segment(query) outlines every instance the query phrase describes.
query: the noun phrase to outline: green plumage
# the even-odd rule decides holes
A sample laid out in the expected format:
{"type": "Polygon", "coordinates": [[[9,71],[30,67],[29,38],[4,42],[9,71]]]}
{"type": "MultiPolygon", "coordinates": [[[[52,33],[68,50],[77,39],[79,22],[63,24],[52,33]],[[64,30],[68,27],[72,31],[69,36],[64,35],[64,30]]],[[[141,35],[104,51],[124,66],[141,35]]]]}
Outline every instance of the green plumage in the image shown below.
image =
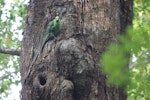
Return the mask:
{"type": "Polygon", "coordinates": [[[59,34],[60,29],[62,25],[62,21],[60,20],[59,16],[56,16],[55,19],[52,20],[48,25],[46,32],[46,37],[45,37],[41,47],[41,51],[42,51],[46,43],[49,39],[53,39],[53,38],[58,36],[59,34]]]}

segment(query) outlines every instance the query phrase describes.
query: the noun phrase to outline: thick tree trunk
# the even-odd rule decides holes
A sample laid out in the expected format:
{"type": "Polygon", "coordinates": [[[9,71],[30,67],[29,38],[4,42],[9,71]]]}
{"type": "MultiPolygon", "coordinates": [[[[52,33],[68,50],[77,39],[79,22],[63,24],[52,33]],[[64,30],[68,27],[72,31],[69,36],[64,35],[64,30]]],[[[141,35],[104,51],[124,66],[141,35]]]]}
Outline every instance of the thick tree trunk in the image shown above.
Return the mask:
{"type": "Polygon", "coordinates": [[[124,31],[127,25],[131,23],[132,15],[132,0],[30,0],[30,3],[28,7],[28,13],[26,23],[26,28],[24,32],[24,36],[22,44],[21,59],[21,81],[22,85],[21,98],[23,100],[126,100],[126,95],[124,92],[123,88],[119,88],[110,86],[106,83],[106,77],[102,73],[100,61],[101,55],[106,49],[107,46],[112,42],[117,42],[117,38],[120,33],[124,31]],[[59,15],[63,22],[63,25],[59,35],[54,39],[47,42],[42,53],[40,53],[40,47],[45,36],[45,32],[48,22],[53,19],[57,15],[59,15]]]}

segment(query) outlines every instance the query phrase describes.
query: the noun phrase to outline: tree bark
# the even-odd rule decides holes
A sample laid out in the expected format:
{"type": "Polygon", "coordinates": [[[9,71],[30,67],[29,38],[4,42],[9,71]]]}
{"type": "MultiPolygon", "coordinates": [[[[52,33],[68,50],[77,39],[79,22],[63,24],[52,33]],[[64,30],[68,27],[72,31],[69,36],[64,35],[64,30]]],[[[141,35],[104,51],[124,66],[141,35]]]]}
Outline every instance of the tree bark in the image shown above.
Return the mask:
{"type": "Polygon", "coordinates": [[[28,8],[28,13],[26,21],[26,28],[24,32],[24,37],[22,42],[21,59],[21,81],[22,85],[21,96],[21,100],[126,100],[127,96],[123,88],[119,88],[114,86],[111,86],[106,83],[106,76],[102,72],[102,65],[100,62],[102,53],[106,50],[107,46],[112,42],[117,42],[117,38],[119,34],[123,32],[128,24],[131,24],[132,18],[132,0],[30,0],[28,8]],[[45,32],[48,22],[52,20],[56,15],[59,15],[63,23],[59,36],[54,39],[47,42],[42,53],[40,53],[40,47],[45,36],[45,32]]]}

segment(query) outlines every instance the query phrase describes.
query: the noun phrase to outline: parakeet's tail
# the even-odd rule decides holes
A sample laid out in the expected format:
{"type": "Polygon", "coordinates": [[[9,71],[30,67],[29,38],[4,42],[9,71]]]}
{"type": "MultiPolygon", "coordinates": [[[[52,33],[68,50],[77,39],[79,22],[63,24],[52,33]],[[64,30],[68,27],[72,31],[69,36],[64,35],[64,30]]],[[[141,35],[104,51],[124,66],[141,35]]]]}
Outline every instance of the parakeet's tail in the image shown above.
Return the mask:
{"type": "Polygon", "coordinates": [[[46,44],[45,39],[42,43],[41,47],[40,52],[42,52],[45,44],[46,44]]]}
{"type": "Polygon", "coordinates": [[[48,36],[46,36],[46,37],[42,43],[40,52],[42,52],[45,45],[47,41],[51,40],[55,37],[52,35],[48,36]]]}

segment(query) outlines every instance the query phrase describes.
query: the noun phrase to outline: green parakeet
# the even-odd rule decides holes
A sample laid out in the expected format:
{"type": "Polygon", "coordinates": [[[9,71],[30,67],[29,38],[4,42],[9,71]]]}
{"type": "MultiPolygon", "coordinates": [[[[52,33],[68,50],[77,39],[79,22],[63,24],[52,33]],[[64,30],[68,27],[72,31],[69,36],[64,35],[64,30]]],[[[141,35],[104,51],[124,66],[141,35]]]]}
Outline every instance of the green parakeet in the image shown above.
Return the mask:
{"type": "Polygon", "coordinates": [[[51,21],[50,21],[47,27],[46,32],[46,37],[45,37],[41,47],[41,51],[42,51],[46,43],[49,39],[53,39],[55,37],[59,35],[59,32],[62,25],[62,21],[60,20],[59,16],[57,16],[51,21]]]}

